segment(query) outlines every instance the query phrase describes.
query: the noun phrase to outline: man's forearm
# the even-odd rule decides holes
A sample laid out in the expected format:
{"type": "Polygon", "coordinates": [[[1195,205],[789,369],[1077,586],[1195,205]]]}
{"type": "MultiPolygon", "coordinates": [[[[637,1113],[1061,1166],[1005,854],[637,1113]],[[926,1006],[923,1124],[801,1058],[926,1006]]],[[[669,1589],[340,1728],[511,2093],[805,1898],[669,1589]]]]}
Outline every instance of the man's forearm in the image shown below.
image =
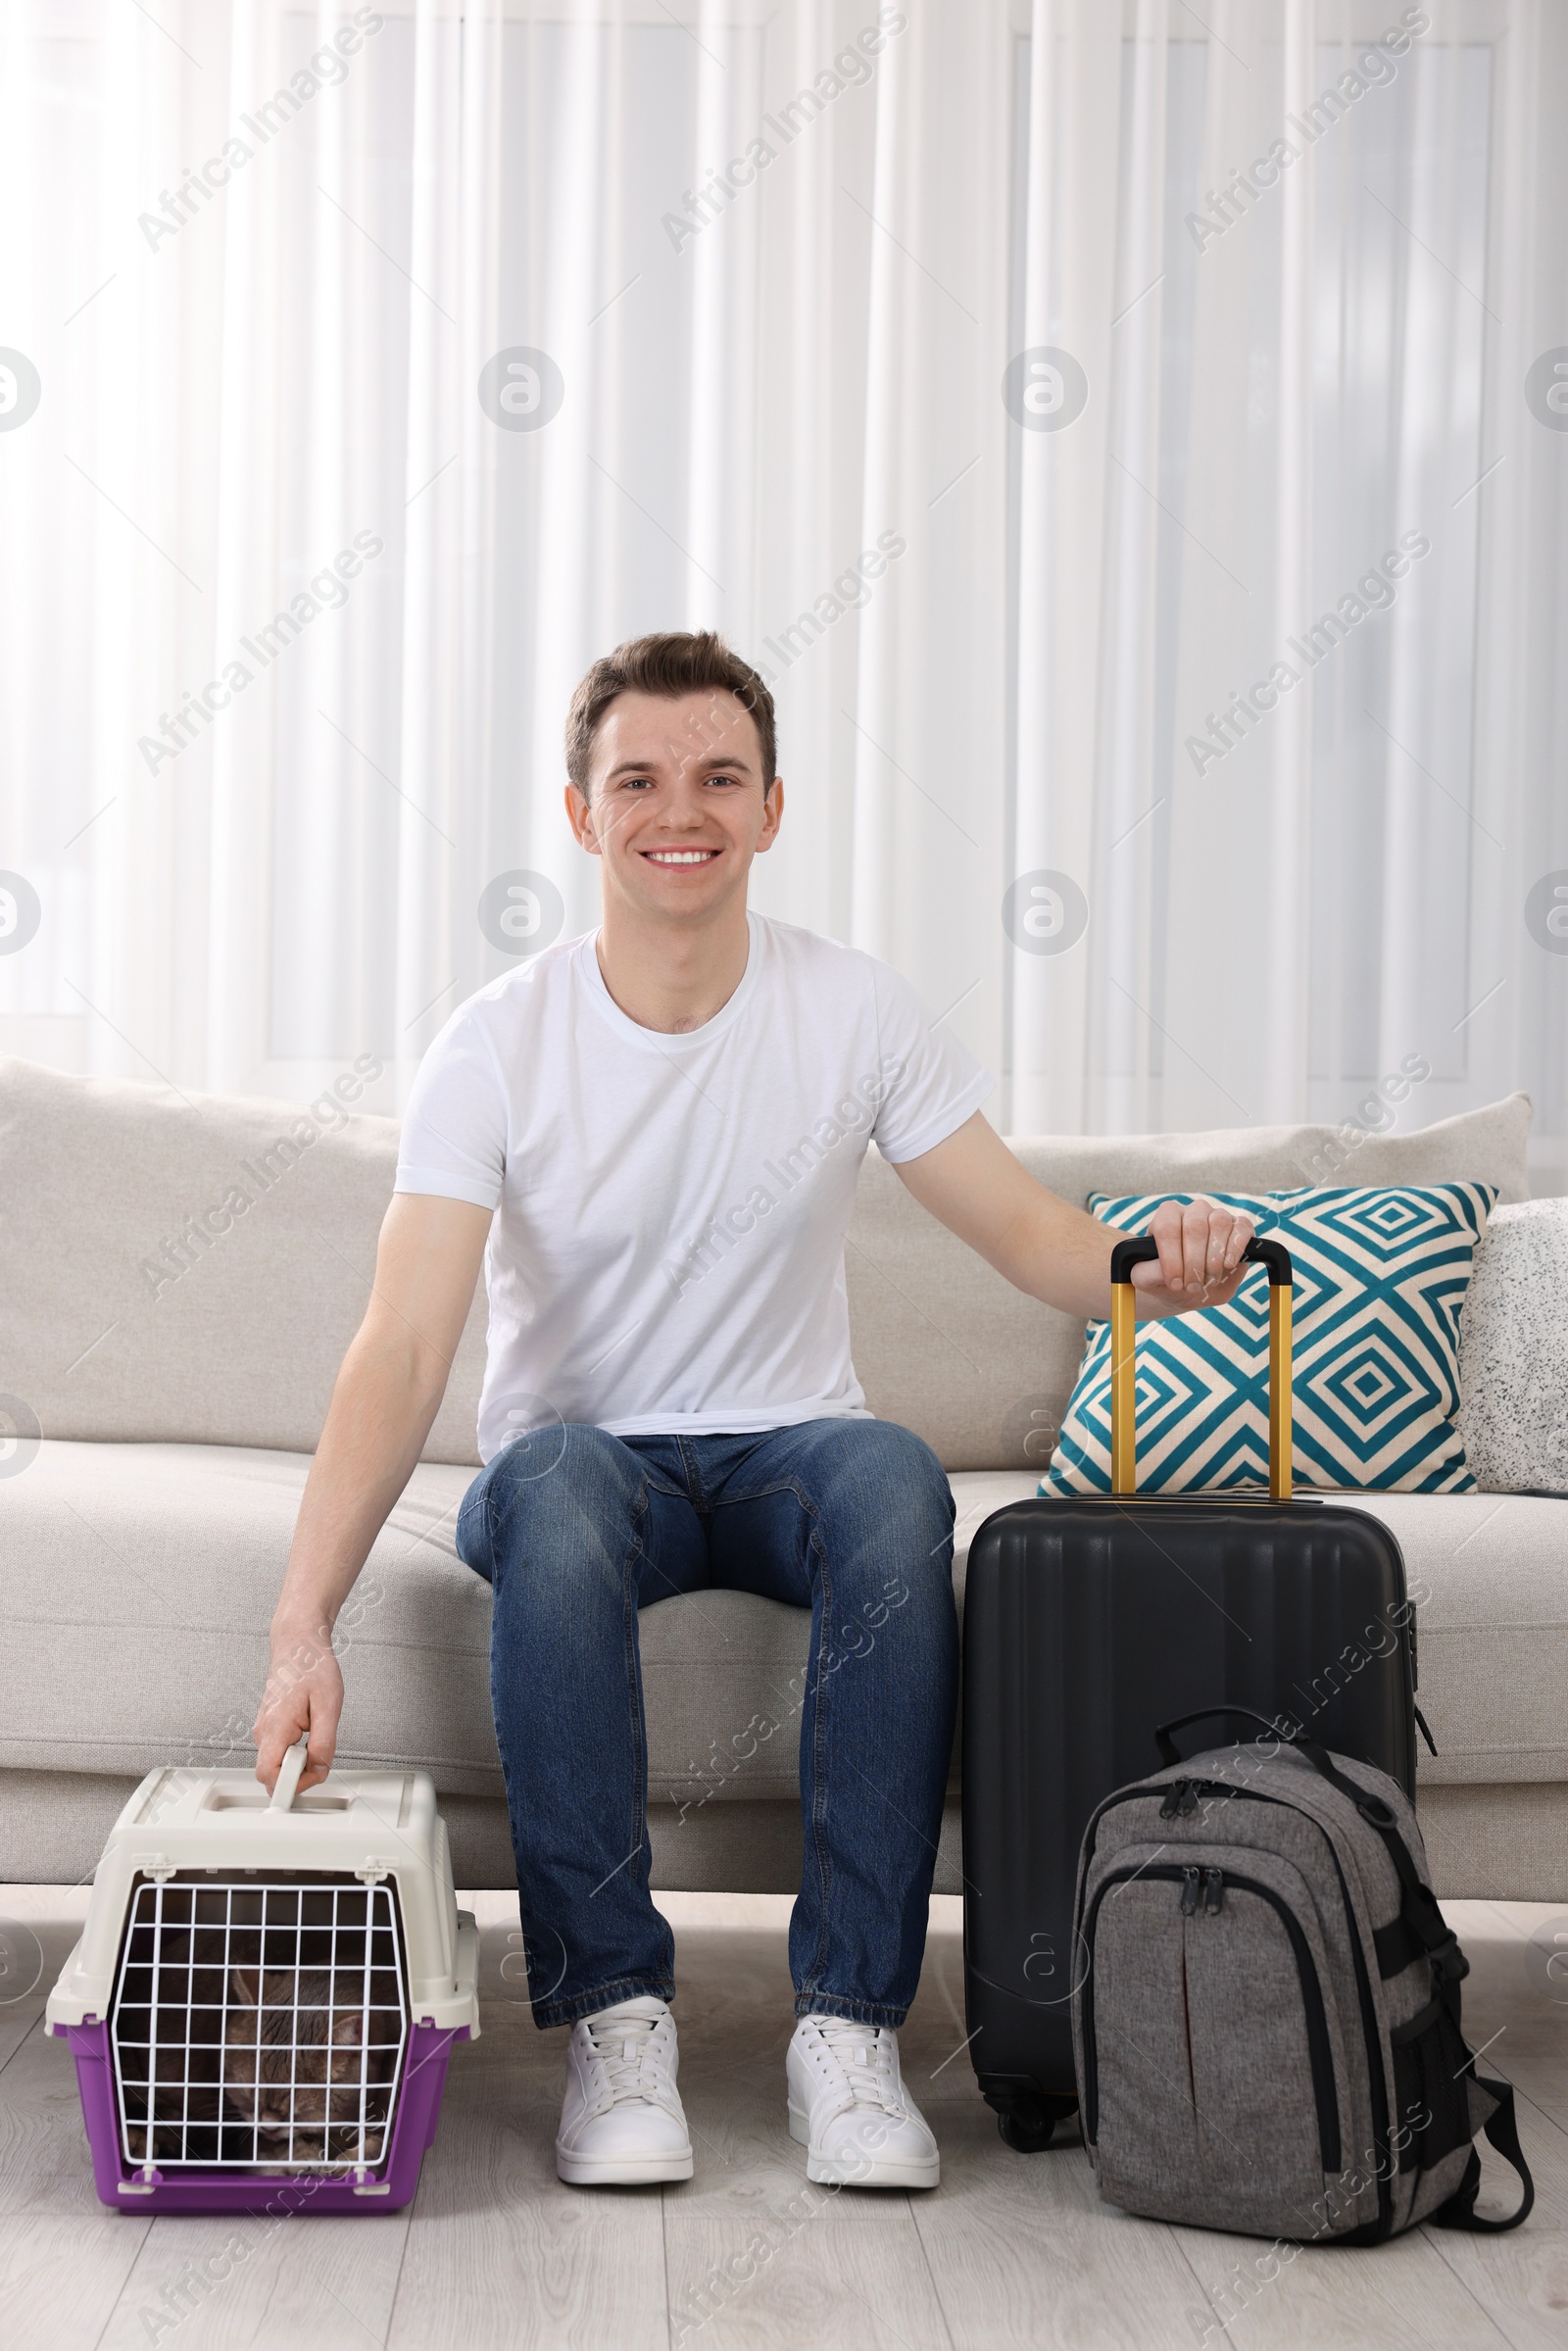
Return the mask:
{"type": "Polygon", "coordinates": [[[395,1193],[381,1227],[374,1280],[365,1321],[344,1358],[301,1505],[285,1578],[271,1627],[271,1659],[255,1725],[258,1779],[272,1788],[286,1748],[308,1731],[310,1755],[299,1787],[308,1788],[325,1778],[333,1760],[344,1692],[332,1642],[333,1624],[383,1524],[409,1480],[436,1415],[470,1304],[493,1211],[440,1196],[395,1193]]]}
{"type": "Polygon", "coordinates": [[[1020,1290],[1076,1317],[1104,1317],[1110,1311],[1110,1251],[1120,1235],[1054,1194],[1037,1188],[1033,1197],[1021,1202],[1017,1215],[999,1233],[995,1253],[986,1252],[994,1266],[1020,1290]]]}
{"type": "Polygon", "coordinates": [[[344,1359],[305,1492],[273,1625],[273,1635],[313,1641],[329,1638],[332,1626],[385,1520],[409,1481],[441,1401],[447,1366],[426,1364],[410,1347],[385,1344],[361,1333],[344,1359]]]}
{"type": "MultiPolygon", "coordinates": [[[[922,1156],[898,1164],[897,1171],[915,1199],[1018,1289],[1050,1305],[1086,1318],[1103,1318],[1110,1310],[1110,1257],[1119,1234],[1036,1183],[977,1111],[961,1128],[922,1156]]],[[[1182,1205],[1168,1200],[1152,1216],[1148,1230],[1158,1246],[1158,1261],[1135,1266],[1133,1281],[1139,1316],[1160,1318],[1229,1299],[1243,1275],[1242,1255],[1252,1232],[1251,1220],[1199,1197],[1182,1205]]]]}

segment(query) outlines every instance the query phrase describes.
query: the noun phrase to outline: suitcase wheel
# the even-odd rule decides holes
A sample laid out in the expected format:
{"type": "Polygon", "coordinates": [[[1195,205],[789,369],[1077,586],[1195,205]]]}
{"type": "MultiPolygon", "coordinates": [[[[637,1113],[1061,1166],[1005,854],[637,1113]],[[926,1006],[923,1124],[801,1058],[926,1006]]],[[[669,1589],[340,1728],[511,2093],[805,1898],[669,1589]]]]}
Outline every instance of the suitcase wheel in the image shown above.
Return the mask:
{"type": "Polygon", "coordinates": [[[1043,2151],[1052,2145],[1056,2126],[1077,2113],[1077,2100],[1073,2096],[1042,2094],[1017,2098],[999,2108],[998,2119],[1000,2135],[1016,2152],[1030,2154],[1043,2151]]]}

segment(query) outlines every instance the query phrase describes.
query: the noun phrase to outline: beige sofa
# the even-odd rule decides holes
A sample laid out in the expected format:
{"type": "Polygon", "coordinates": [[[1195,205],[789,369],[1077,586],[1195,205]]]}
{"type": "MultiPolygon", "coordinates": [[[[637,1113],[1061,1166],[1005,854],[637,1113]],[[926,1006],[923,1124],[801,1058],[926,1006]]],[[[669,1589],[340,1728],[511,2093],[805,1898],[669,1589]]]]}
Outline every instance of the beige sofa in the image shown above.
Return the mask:
{"type": "MultiPolygon", "coordinates": [[[[395,1161],[394,1122],[352,1112],[353,1072],[307,1110],[68,1076],[0,1060],[0,1410],[18,1433],[0,1447],[0,1880],[60,1883],[87,1877],[123,1796],[155,1764],[243,1763],[292,1521],[338,1362],[363,1307],[395,1161]]],[[[1419,1808],[1445,1895],[1568,1899],[1568,1500],[1487,1494],[1366,1497],[1400,1542],[1419,1605],[1420,1698],[1441,1751],[1421,1758],[1419,1808]]],[[[968,1540],[992,1509],[1031,1493],[1077,1370],[1083,1326],[1017,1295],[917,1208],[874,1155],[865,1167],[847,1263],[858,1366],[873,1407],[925,1435],[948,1465],[959,1506],[959,1591],[968,1540]]],[[[379,1541],[339,1629],[347,1690],[340,1752],[345,1763],[428,1765],[450,1824],[460,1885],[509,1886],[513,1872],[486,1683],[490,1591],[455,1558],[453,1525],[469,1476],[483,1344],[483,1298],[477,1299],[426,1454],[379,1541]]],[[[652,1606],[642,1617],[657,1882],[665,1887],[792,1890],[800,1852],[792,1683],[805,1659],[806,1614],[746,1595],[710,1592],[652,1606]]],[[[1198,1135],[1029,1141],[1013,1147],[1035,1174],[1066,1197],[1182,1187],[1275,1189],[1316,1180],[1328,1130],[1279,1128],[1198,1135]]],[[[1359,1180],[1492,1179],[1507,1200],[1526,1197],[1527,1100],[1520,1097],[1420,1132],[1369,1138],[1353,1154],[1359,1180]]],[[[956,1790],[937,1873],[939,1890],[958,1888],[956,1790]]]]}

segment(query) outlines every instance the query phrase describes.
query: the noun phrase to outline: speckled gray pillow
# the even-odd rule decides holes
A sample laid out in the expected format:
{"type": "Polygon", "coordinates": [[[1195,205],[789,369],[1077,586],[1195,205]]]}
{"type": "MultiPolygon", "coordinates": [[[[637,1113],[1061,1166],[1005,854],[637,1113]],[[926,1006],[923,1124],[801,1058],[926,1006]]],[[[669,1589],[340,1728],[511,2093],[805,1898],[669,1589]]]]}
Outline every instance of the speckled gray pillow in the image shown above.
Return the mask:
{"type": "Polygon", "coordinates": [[[1568,1494],[1568,1198],[1547,1198],[1495,1207],[1477,1250],[1460,1328],[1460,1431],[1471,1470],[1484,1492],[1568,1494]]]}

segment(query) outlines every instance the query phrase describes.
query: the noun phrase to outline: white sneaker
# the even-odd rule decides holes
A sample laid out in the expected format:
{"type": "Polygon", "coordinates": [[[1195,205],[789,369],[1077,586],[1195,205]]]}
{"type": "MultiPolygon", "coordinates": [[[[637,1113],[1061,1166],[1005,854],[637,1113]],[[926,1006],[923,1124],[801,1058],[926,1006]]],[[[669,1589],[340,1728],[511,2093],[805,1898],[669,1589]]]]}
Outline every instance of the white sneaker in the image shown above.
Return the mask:
{"type": "Polygon", "coordinates": [[[642,1995],[576,2022],[567,2047],[566,2087],[556,2147],[557,2171],[561,2180],[575,2184],[638,2183],[689,2180],[693,2174],[692,2150],[677,2086],[678,2055],[674,2021],[664,2000],[642,1995]]]}
{"type": "Polygon", "coordinates": [[[936,2141],[922,2115],[903,2089],[896,2031],[818,2014],[801,2020],[788,2049],[786,2065],[791,2137],[808,2146],[808,2178],[813,2182],[913,2188],[936,2187],[941,2174],[936,2141]]]}

